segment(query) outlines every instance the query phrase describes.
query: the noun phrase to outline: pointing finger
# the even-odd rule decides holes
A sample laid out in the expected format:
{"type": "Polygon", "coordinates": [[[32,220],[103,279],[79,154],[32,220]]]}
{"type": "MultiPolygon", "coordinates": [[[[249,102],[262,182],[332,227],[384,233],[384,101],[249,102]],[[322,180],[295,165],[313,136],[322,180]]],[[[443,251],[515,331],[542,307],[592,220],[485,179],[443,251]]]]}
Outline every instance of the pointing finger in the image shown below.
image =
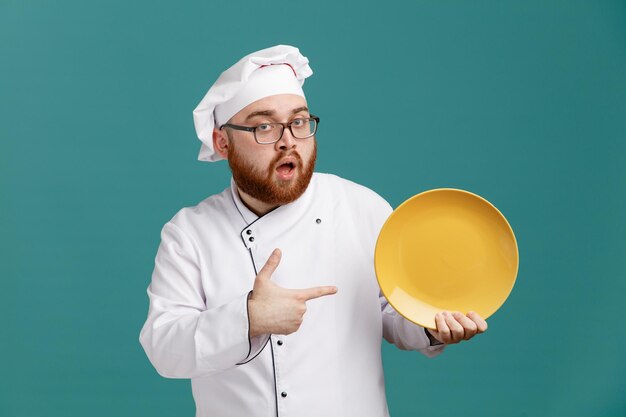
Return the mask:
{"type": "Polygon", "coordinates": [[[297,291],[298,295],[305,301],[309,301],[309,300],[329,295],[334,295],[337,291],[337,287],[333,286],[319,286],[321,287],[316,287],[297,291]]]}
{"type": "Polygon", "coordinates": [[[259,272],[257,276],[259,278],[269,280],[279,264],[281,259],[281,251],[277,247],[272,253],[265,264],[259,272]]]}

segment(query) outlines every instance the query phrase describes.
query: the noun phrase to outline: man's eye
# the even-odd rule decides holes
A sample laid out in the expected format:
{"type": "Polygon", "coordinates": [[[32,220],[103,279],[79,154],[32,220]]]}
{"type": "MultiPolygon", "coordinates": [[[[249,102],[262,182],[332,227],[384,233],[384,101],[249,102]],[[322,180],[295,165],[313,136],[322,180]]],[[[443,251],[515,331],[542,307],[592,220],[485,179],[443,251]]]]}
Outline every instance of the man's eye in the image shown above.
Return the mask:
{"type": "Polygon", "coordinates": [[[296,119],[292,121],[292,125],[295,127],[301,127],[305,125],[306,121],[306,119],[296,119]]]}
{"type": "Polygon", "coordinates": [[[275,127],[271,124],[260,124],[262,125],[258,125],[256,129],[259,131],[264,132],[272,130],[275,127]]]}

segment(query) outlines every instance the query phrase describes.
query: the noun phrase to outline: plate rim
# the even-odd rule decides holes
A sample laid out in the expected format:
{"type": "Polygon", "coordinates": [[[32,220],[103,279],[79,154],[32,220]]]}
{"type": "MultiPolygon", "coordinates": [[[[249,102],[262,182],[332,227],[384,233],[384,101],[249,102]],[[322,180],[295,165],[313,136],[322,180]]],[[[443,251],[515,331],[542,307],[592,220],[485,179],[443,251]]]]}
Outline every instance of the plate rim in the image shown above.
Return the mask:
{"type": "Polygon", "coordinates": [[[502,302],[495,308],[494,312],[482,318],[485,320],[494,314],[499,310],[509,297],[516,283],[519,270],[519,249],[515,233],[508,220],[500,210],[493,204],[485,198],[475,193],[463,189],[447,187],[441,187],[427,190],[419,193],[407,199],[395,208],[385,221],[382,226],[377,236],[374,253],[374,265],[375,273],[379,288],[387,301],[394,309],[400,315],[411,322],[419,326],[430,329],[435,330],[435,328],[419,323],[401,312],[392,302],[383,288],[381,284],[378,272],[377,259],[377,254],[379,246],[380,238],[385,227],[392,218],[394,214],[404,206],[409,204],[414,200],[424,196],[424,195],[437,192],[450,191],[469,195],[480,200],[493,208],[504,221],[513,239],[516,257],[515,273],[513,277],[511,288],[502,302]]]}

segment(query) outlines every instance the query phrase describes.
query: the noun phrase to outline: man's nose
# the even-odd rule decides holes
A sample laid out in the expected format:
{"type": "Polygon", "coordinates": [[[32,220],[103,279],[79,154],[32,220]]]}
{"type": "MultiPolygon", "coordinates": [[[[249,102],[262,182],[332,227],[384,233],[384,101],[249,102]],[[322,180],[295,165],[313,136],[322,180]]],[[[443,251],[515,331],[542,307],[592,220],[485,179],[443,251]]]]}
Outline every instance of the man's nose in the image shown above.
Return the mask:
{"type": "Polygon", "coordinates": [[[287,127],[285,127],[282,136],[280,140],[276,142],[276,145],[278,149],[283,150],[288,150],[294,148],[296,145],[296,140],[293,136],[290,129],[287,127]]]}

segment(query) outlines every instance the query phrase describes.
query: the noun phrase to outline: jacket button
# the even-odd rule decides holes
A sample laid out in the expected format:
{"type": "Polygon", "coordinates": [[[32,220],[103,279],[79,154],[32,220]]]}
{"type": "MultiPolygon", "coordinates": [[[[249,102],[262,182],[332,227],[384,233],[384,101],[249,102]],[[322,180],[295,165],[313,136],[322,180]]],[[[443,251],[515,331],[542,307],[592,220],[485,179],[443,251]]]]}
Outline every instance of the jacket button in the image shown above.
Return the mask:
{"type": "Polygon", "coordinates": [[[283,345],[283,341],[282,340],[278,340],[277,343],[280,347],[281,346],[283,345]]]}
{"type": "Polygon", "coordinates": [[[255,241],[254,240],[254,237],[250,237],[249,240],[251,242],[255,241]]]}
{"type": "Polygon", "coordinates": [[[287,397],[287,393],[286,392],[282,392],[281,395],[283,398],[287,397]]]}
{"type": "Polygon", "coordinates": [[[251,235],[252,233],[252,232],[249,228],[246,232],[247,235],[251,235]]]}
{"type": "Polygon", "coordinates": [[[319,217],[317,220],[316,218],[316,223],[319,224],[321,223],[321,219],[319,217]]]}

